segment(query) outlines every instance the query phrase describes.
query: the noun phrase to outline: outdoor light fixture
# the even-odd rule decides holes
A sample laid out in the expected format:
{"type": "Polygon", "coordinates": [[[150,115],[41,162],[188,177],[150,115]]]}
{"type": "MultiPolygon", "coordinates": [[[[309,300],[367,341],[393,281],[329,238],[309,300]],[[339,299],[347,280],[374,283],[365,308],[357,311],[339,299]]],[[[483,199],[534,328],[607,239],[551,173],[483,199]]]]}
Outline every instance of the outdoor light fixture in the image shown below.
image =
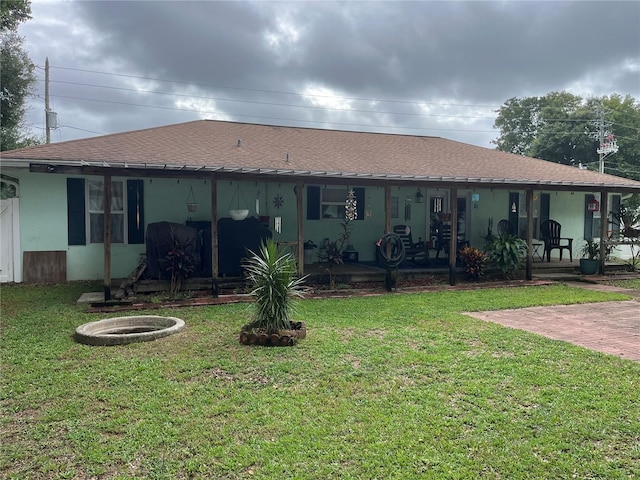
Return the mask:
{"type": "Polygon", "coordinates": [[[423,195],[419,186],[416,195],[416,203],[420,204],[423,203],[424,196],[423,195]]]}
{"type": "Polygon", "coordinates": [[[512,204],[511,208],[511,212],[514,213],[518,212],[517,211],[517,207],[515,201],[512,204]]]}

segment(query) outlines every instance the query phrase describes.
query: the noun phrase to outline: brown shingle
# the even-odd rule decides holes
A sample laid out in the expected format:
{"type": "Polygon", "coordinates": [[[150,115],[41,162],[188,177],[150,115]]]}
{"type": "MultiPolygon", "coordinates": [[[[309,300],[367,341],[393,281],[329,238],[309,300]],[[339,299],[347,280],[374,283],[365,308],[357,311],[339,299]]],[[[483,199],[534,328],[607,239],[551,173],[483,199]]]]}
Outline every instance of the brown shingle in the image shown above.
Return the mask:
{"type": "Polygon", "coordinates": [[[310,172],[314,174],[337,173],[348,176],[365,175],[439,180],[454,179],[461,182],[481,183],[574,184],[604,187],[620,187],[632,190],[640,189],[640,182],[594,172],[435,137],[341,131],[201,120],[186,123],[32,147],[2,153],[3,162],[13,160],[43,163],[100,164],[105,163],[114,166],[160,165],[233,169],[283,170],[299,173],[310,172]]]}

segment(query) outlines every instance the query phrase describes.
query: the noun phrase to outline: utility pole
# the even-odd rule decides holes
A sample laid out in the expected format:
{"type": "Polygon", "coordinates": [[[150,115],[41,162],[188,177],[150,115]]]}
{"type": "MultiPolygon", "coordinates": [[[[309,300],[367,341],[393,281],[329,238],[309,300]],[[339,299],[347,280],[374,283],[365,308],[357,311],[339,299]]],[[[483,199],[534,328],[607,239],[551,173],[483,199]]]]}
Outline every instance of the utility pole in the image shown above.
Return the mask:
{"type": "Polygon", "coordinates": [[[48,57],[46,57],[45,64],[45,122],[46,140],[46,144],[50,144],[50,117],[49,94],[49,64],[48,57]]]}
{"type": "Polygon", "coordinates": [[[605,173],[605,159],[608,155],[617,153],[618,149],[617,141],[612,133],[607,128],[612,123],[608,122],[605,122],[605,113],[603,108],[598,109],[599,116],[599,120],[595,122],[598,129],[597,133],[598,143],[597,153],[599,154],[599,173],[605,173]]]}

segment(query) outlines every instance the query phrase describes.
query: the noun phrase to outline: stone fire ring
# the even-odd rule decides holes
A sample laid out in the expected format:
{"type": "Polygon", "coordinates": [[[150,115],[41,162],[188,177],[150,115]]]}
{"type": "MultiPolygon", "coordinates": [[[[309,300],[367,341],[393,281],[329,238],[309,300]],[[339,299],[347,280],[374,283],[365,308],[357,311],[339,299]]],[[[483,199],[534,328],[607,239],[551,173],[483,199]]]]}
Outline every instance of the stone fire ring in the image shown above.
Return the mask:
{"type": "Polygon", "coordinates": [[[104,346],[120,345],[138,342],[152,341],[181,331],[185,326],[184,321],[179,318],[147,315],[110,318],[84,324],[78,327],[75,331],[74,337],[77,342],[89,345],[104,346]]]}

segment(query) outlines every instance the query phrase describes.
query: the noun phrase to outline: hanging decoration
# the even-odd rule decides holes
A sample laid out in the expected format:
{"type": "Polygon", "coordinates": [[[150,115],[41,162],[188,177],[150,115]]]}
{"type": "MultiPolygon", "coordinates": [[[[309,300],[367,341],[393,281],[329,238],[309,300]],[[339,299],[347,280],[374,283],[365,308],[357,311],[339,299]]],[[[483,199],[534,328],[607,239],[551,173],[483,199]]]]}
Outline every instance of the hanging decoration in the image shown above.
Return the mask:
{"type": "Polygon", "coordinates": [[[365,211],[365,218],[370,219],[372,215],[371,205],[371,201],[369,196],[367,199],[367,203],[365,211]]]}
{"type": "Polygon", "coordinates": [[[256,194],[255,207],[255,211],[256,215],[259,215],[260,213],[260,201],[259,199],[260,193],[259,189],[256,194]]]}
{"type": "Polygon", "coordinates": [[[352,188],[348,188],[348,192],[345,204],[345,219],[349,221],[356,220],[357,218],[357,201],[355,193],[352,188]]]}
{"type": "Polygon", "coordinates": [[[231,199],[229,206],[229,214],[233,220],[240,221],[246,219],[249,213],[249,209],[240,209],[240,186],[238,182],[235,191],[231,199]],[[232,206],[234,202],[234,198],[237,202],[236,204],[237,208],[233,210],[232,206]]]}
{"type": "Polygon", "coordinates": [[[476,209],[478,208],[479,199],[480,197],[478,193],[473,193],[471,197],[473,204],[473,208],[476,209]]]}
{"type": "Polygon", "coordinates": [[[424,199],[424,195],[422,194],[421,189],[422,188],[418,187],[416,195],[416,203],[420,204],[423,203],[424,199]]]}
{"type": "Polygon", "coordinates": [[[280,216],[276,216],[274,219],[274,229],[277,233],[281,233],[282,231],[282,217],[280,216]]]}
{"type": "Polygon", "coordinates": [[[411,220],[411,199],[408,195],[405,199],[404,214],[404,219],[407,221],[411,220]]]}
{"type": "Polygon", "coordinates": [[[194,194],[192,186],[190,186],[190,189],[187,198],[186,202],[187,206],[189,212],[194,212],[197,210],[198,204],[196,203],[194,194]]]}
{"type": "Polygon", "coordinates": [[[282,208],[284,204],[284,200],[281,194],[279,193],[278,193],[274,196],[273,200],[273,204],[276,209],[278,209],[282,208]]]}

